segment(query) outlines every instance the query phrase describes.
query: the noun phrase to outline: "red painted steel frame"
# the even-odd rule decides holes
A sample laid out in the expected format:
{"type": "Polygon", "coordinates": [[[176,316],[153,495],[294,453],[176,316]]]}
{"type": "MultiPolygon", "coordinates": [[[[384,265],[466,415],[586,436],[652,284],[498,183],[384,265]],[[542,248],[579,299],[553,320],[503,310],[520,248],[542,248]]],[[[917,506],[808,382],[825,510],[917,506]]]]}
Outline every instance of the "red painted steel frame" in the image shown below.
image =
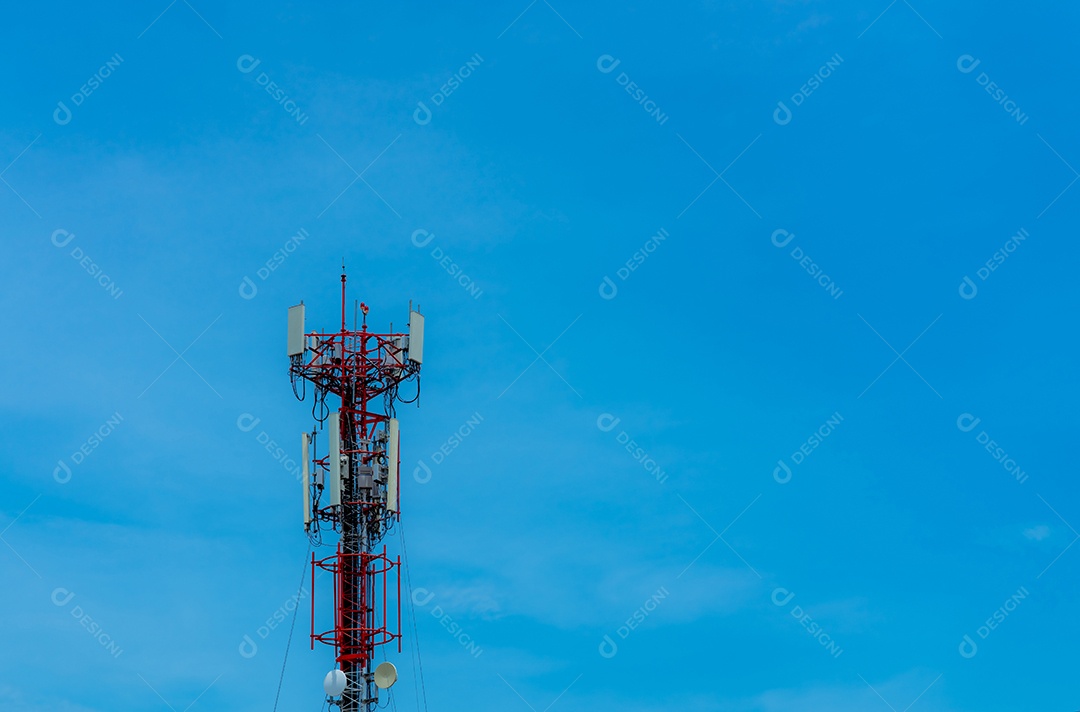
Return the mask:
{"type": "MultiPolygon", "coordinates": [[[[314,598],[315,567],[334,573],[335,624],[331,630],[316,634],[314,630],[314,604],[312,604],[312,650],[316,641],[333,646],[338,650],[337,662],[352,661],[365,662],[370,659],[370,652],[374,647],[397,640],[399,653],[401,651],[400,612],[400,556],[394,561],[387,556],[385,545],[381,554],[362,553],[348,554],[341,551],[339,547],[335,555],[319,560],[312,554],[312,598],[314,598]],[[361,601],[348,600],[340,583],[340,575],[345,568],[344,563],[350,559],[359,561],[352,569],[361,573],[375,588],[381,580],[383,596],[382,624],[377,626],[362,625],[358,627],[346,626],[349,614],[370,613],[375,602],[366,599],[367,586],[361,587],[361,601]],[[390,632],[388,616],[387,574],[394,571],[397,581],[397,633],[390,632]],[[349,635],[362,641],[361,652],[341,651],[341,644],[349,635]]],[[[363,619],[368,620],[366,614],[363,619]]]]}

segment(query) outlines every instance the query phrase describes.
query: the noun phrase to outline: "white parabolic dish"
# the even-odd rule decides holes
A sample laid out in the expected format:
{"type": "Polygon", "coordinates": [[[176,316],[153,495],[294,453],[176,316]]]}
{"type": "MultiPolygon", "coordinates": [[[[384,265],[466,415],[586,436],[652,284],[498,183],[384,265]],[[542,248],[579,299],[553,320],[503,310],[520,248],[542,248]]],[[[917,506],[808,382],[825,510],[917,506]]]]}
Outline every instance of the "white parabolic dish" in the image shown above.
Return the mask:
{"type": "Polygon", "coordinates": [[[324,690],[326,694],[332,697],[339,697],[347,686],[347,678],[343,671],[336,669],[331,671],[325,676],[323,684],[324,690]]]}
{"type": "Polygon", "coordinates": [[[381,689],[388,689],[397,681],[398,677],[396,668],[391,662],[387,661],[380,664],[376,667],[374,674],[374,680],[377,687],[381,689]]]}

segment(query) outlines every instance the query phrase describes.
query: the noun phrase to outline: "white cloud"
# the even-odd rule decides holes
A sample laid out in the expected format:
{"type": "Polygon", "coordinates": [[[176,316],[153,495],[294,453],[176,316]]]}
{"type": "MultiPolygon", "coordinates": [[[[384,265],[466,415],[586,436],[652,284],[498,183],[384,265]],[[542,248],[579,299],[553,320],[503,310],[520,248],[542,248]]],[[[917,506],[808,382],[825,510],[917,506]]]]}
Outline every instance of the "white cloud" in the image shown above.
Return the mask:
{"type": "Polygon", "coordinates": [[[1024,530],[1024,535],[1028,540],[1041,541],[1049,537],[1051,532],[1049,527],[1045,525],[1038,525],[1024,530]]]}

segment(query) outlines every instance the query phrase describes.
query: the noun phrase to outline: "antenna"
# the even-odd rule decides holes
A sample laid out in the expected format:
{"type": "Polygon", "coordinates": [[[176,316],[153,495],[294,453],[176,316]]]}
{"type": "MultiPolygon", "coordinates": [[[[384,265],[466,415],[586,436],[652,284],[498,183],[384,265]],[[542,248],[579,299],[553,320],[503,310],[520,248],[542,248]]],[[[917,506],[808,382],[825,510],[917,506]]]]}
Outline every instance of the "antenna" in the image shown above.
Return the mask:
{"type": "Polygon", "coordinates": [[[397,680],[397,669],[388,661],[374,668],[375,648],[395,642],[401,653],[401,558],[388,556],[384,538],[391,533],[400,516],[400,426],[393,409],[401,383],[419,378],[423,353],[423,317],[409,305],[409,333],[372,333],[367,331],[368,305],[355,299],[353,330],[346,329],[346,273],[343,259],[341,278],[341,330],[304,332],[304,303],[289,309],[288,348],[291,379],[310,382],[301,399],[313,391],[315,428],[301,437],[305,529],[313,545],[324,546],[323,536],[337,536],[336,551],[321,559],[312,554],[312,584],[318,568],[333,574],[333,629],[316,633],[313,608],[311,639],[333,647],[336,666],[324,679],[324,690],[341,712],[373,712],[379,708],[379,690],[389,689],[397,680]],[[356,330],[357,310],[362,314],[360,330],[356,330]],[[322,430],[328,431],[326,440],[315,437],[322,430]]]}
{"type": "Polygon", "coordinates": [[[389,689],[396,682],[398,677],[396,667],[390,661],[385,661],[376,667],[374,675],[375,685],[381,689],[389,689]]]}
{"type": "Polygon", "coordinates": [[[387,492],[387,510],[395,513],[399,511],[399,421],[395,418],[390,418],[388,425],[388,445],[387,449],[388,459],[387,492]]]}
{"type": "Polygon", "coordinates": [[[301,439],[302,467],[303,507],[304,527],[306,531],[310,531],[311,519],[310,472],[310,433],[304,432],[301,439]]]}
{"type": "Polygon", "coordinates": [[[347,676],[339,669],[334,669],[325,676],[323,684],[324,690],[329,696],[334,697],[341,695],[347,685],[347,676]]]}

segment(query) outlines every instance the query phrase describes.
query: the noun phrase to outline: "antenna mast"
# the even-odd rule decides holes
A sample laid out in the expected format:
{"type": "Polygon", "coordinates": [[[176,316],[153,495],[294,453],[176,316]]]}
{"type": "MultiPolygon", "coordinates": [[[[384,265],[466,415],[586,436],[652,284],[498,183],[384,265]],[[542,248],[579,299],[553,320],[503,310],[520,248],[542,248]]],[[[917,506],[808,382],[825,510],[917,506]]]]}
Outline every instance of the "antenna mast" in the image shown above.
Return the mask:
{"type": "MultiPolygon", "coordinates": [[[[391,560],[382,541],[399,519],[399,424],[394,412],[396,402],[414,402],[419,394],[419,374],[422,361],[424,316],[410,308],[408,333],[374,333],[367,331],[368,306],[359,304],[364,317],[359,331],[347,329],[346,273],[343,265],[341,279],[341,331],[334,333],[304,332],[305,304],[289,307],[288,334],[289,372],[295,394],[301,381],[313,385],[315,426],[301,436],[305,530],[314,545],[323,546],[323,532],[337,532],[336,554],[319,559],[312,553],[312,588],[317,567],[334,574],[334,627],[317,634],[314,625],[314,595],[312,591],[312,650],[316,641],[333,646],[338,667],[327,675],[324,685],[330,702],[344,712],[371,712],[378,707],[378,688],[389,687],[398,676],[390,663],[380,665],[381,674],[373,669],[375,647],[396,641],[401,653],[400,555],[391,560]],[[401,383],[416,379],[417,397],[407,401],[398,396],[401,383]],[[326,442],[322,452],[315,446],[326,442]]],[[[297,398],[304,401],[308,389],[303,388],[297,398]]]]}

